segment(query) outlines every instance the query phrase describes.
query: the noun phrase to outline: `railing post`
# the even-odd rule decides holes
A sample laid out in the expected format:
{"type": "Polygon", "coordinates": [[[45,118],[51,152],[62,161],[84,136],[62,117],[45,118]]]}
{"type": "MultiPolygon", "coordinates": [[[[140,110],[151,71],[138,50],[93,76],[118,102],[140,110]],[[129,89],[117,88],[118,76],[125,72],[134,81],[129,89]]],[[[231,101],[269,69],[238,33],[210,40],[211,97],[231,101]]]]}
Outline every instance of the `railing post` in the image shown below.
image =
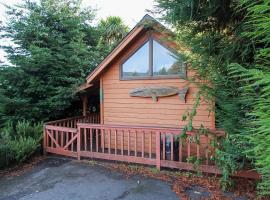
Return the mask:
{"type": "Polygon", "coordinates": [[[80,126],[77,126],[77,160],[80,160],[81,144],[81,130],[80,126]]]}
{"type": "Polygon", "coordinates": [[[83,98],[83,116],[85,117],[87,114],[88,100],[88,98],[86,94],[83,98]]]}
{"type": "Polygon", "coordinates": [[[159,171],[161,167],[160,154],[160,133],[158,130],[156,133],[156,166],[159,171]]]}
{"type": "Polygon", "coordinates": [[[43,128],[43,155],[47,155],[47,151],[46,150],[47,146],[47,142],[46,137],[47,139],[46,134],[46,125],[44,125],[43,128]]]}

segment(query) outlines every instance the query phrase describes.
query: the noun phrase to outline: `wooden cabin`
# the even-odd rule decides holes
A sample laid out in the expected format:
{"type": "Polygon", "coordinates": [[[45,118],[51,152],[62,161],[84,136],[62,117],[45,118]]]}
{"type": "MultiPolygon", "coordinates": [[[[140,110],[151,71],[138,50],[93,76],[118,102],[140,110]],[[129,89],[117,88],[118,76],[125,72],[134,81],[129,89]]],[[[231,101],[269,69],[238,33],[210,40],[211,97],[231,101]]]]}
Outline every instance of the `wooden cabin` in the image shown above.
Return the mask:
{"type": "MultiPolygon", "coordinates": [[[[194,104],[196,92],[199,91],[194,84],[190,84],[187,80],[195,74],[187,66],[181,56],[181,51],[179,52],[176,44],[169,40],[171,32],[147,14],[128,34],[117,46],[97,67],[86,79],[86,83],[79,89],[84,100],[83,105],[84,115],[90,114],[92,111],[87,102],[95,102],[99,105],[94,105],[100,113],[100,124],[106,124],[152,126],[182,128],[188,121],[182,121],[182,115],[191,110],[194,104]],[[184,99],[180,99],[177,93],[173,95],[169,94],[154,100],[150,97],[131,96],[130,92],[135,89],[164,89],[174,87],[180,89],[189,88],[184,99]],[[99,101],[96,100],[98,95],[99,101]]],[[[198,127],[203,126],[210,129],[215,129],[215,118],[213,112],[208,111],[213,109],[205,102],[201,101],[197,110],[197,114],[193,122],[194,127],[198,127]]]]}
{"type": "MultiPolygon", "coordinates": [[[[87,76],[86,81],[77,91],[83,101],[83,116],[50,122],[45,125],[44,134],[44,147],[47,152],[76,157],[79,159],[83,157],[97,158],[153,165],[159,167],[168,167],[193,170],[191,159],[200,159],[203,164],[200,169],[205,172],[220,173],[211,159],[214,154],[210,142],[214,137],[206,135],[198,135],[193,131],[188,132],[186,137],[181,137],[181,131],[188,121],[182,121],[182,115],[192,109],[198,89],[195,85],[190,83],[188,79],[193,77],[195,72],[189,69],[181,54],[181,48],[170,40],[171,32],[153,18],[147,14],[126,36],[96,68],[96,69],[87,76]]],[[[215,131],[215,116],[212,111],[211,105],[201,100],[197,113],[193,121],[193,127],[198,128],[202,125],[210,130],[215,131]]]]}
{"type": "MultiPolygon", "coordinates": [[[[215,129],[215,117],[211,103],[201,100],[197,110],[197,114],[193,120],[194,130],[183,133],[183,129],[188,122],[182,120],[183,114],[191,110],[195,102],[195,98],[198,88],[187,80],[195,77],[196,73],[189,68],[182,58],[182,49],[177,44],[170,40],[172,33],[153,18],[147,14],[95,69],[87,78],[85,84],[81,85],[77,91],[82,100],[83,111],[82,116],[75,117],[48,122],[44,125],[44,152],[74,157],[78,159],[85,158],[92,158],[143,164],[148,165],[155,165],[158,169],[162,167],[175,168],[183,170],[194,170],[209,173],[221,174],[215,163],[215,150],[219,146],[214,146],[220,137],[224,137],[224,133],[215,129]],[[209,131],[201,133],[198,128],[202,126],[209,131]]],[[[236,176],[259,179],[259,175],[254,171],[239,171],[236,176]]]]}

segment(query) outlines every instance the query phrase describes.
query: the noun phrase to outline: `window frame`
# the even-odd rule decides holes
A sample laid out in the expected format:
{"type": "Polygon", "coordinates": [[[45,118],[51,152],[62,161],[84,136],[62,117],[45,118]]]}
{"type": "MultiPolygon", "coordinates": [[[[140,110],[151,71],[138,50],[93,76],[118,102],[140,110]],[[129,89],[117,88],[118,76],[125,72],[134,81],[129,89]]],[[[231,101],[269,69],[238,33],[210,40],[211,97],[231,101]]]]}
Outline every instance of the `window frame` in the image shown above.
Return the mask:
{"type": "Polygon", "coordinates": [[[186,63],[183,64],[183,73],[175,75],[154,75],[153,69],[154,71],[153,62],[153,41],[155,41],[165,48],[169,51],[176,55],[178,55],[180,54],[166,44],[158,39],[151,35],[149,36],[148,36],[146,40],[143,41],[141,45],[140,45],[131,53],[121,61],[120,66],[120,80],[146,80],[165,79],[178,79],[176,78],[186,79],[186,63]],[[147,43],[148,41],[149,43],[149,52],[148,71],[148,75],[146,76],[123,76],[123,67],[124,63],[138,51],[141,47],[147,43]]]}

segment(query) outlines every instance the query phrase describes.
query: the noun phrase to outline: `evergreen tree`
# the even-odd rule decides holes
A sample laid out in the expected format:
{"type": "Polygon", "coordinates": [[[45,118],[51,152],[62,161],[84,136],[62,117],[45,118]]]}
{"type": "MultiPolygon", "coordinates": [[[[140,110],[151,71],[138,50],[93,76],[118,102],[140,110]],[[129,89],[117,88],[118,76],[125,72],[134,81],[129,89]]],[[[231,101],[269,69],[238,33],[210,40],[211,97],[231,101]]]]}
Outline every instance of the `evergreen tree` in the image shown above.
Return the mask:
{"type": "Polygon", "coordinates": [[[223,174],[222,184],[224,187],[228,186],[228,181],[229,175],[241,168],[250,167],[256,167],[263,177],[263,182],[259,184],[259,188],[262,194],[269,194],[270,188],[270,169],[269,154],[270,148],[268,144],[270,140],[269,115],[269,90],[270,86],[269,77],[269,29],[270,13],[269,0],[262,1],[240,0],[156,0],[157,4],[156,12],[163,13],[163,18],[174,27],[176,35],[173,39],[181,45],[186,47],[189,51],[186,56],[192,68],[196,70],[201,78],[211,82],[211,86],[204,84],[200,85],[201,91],[205,98],[210,100],[214,98],[216,105],[215,109],[217,126],[225,130],[227,135],[222,144],[223,149],[217,150],[217,162],[223,174]]]}
{"type": "Polygon", "coordinates": [[[254,50],[253,62],[241,64],[239,62],[230,64],[230,76],[237,78],[237,83],[241,86],[238,90],[242,98],[243,99],[250,98],[250,105],[251,109],[245,114],[250,117],[245,122],[245,127],[248,134],[247,140],[252,144],[252,147],[246,151],[248,158],[253,159],[256,169],[261,174],[262,181],[257,185],[261,195],[270,195],[270,118],[270,60],[270,5],[270,1],[262,1],[255,3],[250,0],[242,0],[241,5],[247,9],[246,22],[244,25],[245,31],[241,34],[252,42],[254,50]]]}
{"type": "Polygon", "coordinates": [[[63,110],[70,106],[75,97],[74,92],[77,85],[81,83],[86,76],[100,61],[100,55],[96,48],[99,36],[97,30],[91,24],[94,14],[91,9],[80,10],[80,0],[44,0],[39,3],[32,1],[26,1],[21,5],[13,7],[8,7],[8,19],[7,24],[1,27],[1,39],[10,38],[15,44],[11,46],[1,46],[7,53],[10,66],[2,64],[0,78],[0,106],[2,122],[9,120],[14,121],[24,119],[34,121],[42,121],[57,117],[63,110]]]}

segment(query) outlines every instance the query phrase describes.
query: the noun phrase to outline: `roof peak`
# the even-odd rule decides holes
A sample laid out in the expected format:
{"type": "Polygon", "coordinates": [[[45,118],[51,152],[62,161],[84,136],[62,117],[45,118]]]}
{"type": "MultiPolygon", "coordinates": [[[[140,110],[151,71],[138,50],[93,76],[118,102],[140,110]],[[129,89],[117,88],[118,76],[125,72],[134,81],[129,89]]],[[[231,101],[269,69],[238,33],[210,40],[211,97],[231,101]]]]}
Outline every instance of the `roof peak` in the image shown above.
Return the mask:
{"type": "Polygon", "coordinates": [[[134,28],[139,26],[146,25],[149,27],[157,26],[158,27],[164,30],[168,30],[166,31],[171,32],[169,28],[164,25],[159,21],[150,15],[149,14],[145,14],[140,21],[136,24],[134,28]]]}
{"type": "Polygon", "coordinates": [[[87,76],[86,81],[87,79],[87,83],[89,83],[102,72],[105,68],[112,60],[117,54],[121,52],[123,48],[141,32],[141,31],[146,30],[149,28],[156,28],[161,31],[170,32],[168,33],[172,34],[172,32],[162,24],[153,17],[146,13],[143,17],[120,42],[116,46],[91,73],[87,76]]]}
{"type": "Polygon", "coordinates": [[[141,20],[149,19],[152,20],[156,21],[156,19],[150,15],[149,14],[145,14],[142,18],[141,20]]]}

